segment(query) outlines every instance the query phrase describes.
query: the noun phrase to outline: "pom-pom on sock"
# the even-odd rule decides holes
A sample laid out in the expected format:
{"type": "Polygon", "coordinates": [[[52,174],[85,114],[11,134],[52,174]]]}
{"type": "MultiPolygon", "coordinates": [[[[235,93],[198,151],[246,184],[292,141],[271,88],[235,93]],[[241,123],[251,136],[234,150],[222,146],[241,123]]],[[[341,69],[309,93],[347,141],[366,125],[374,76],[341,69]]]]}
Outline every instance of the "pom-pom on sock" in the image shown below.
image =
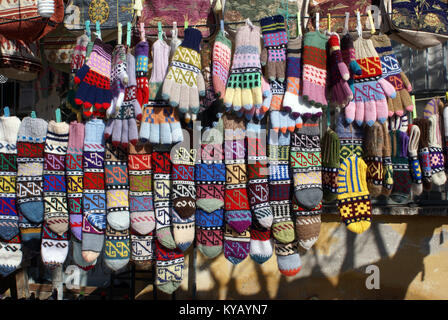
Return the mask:
{"type": "Polygon", "coordinates": [[[173,293],[180,285],[182,281],[183,276],[184,262],[184,254],[179,248],[169,249],[165,247],[156,239],[155,243],[156,245],[156,285],[158,289],[168,294],[173,293]]]}
{"type": "Polygon", "coordinates": [[[363,160],[356,155],[352,155],[341,162],[338,175],[338,208],[340,215],[348,230],[359,234],[365,231],[370,227],[371,221],[371,203],[366,178],[367,166],[363,160]]]}
{"type": "Polygon", "coordinates": [[[44,155],[45,139],[47,132],[48,123],[44,119],[25,117],[22,121],[19,130],[17,140],[17,207],[30,223],[42,223],[44,216],[43,187],[43,171],[44,155]]]}
{"type": "Polygon", "coordinates": [[[371,197],[377,197],[381,194],[382,190],[383,178],[383,164],[382,160],[383,142],[384,142],[382,125],[378,122],[376,122],[371,126],[366,126],[366,137],[364,147],[365,147],[364,158],[367,165],[367,184],[369,192],[371,197]]]}
{"type": "Polygon", "coordinates": [[[275,247],[275,251],[277,258],[277,263],[280,273],[286,276],[293,276],[299,273],[302,267],[300,256],[297,249],[297,242],[292,242],[285,244],[274,240],[275,247]]]}
{"type": "MultiPolygon", "coordinates": [[[[19,233],[18,216],[16,205],[16,183],[17,161],[17,134],[21,123],[19,118],[14,116],[10,117],[2,117],[0,119],[0,209],[0,238],[6,241],[6,243],[16,237],[19,233]]],[[[8,257],[8,252],[3,253],[8,257]]],[[[17,246],[11,244],[11,248],[17,246]]]]}
{"type": "Polygon", "coordinates": [[[332,130],[330,129],[325,132],[321,143],[322,155],[322,177],[323,199],[328,202],[336,200],[337,196],[337,178],[339,166],[340,143],[338,135],[332,130]]]}

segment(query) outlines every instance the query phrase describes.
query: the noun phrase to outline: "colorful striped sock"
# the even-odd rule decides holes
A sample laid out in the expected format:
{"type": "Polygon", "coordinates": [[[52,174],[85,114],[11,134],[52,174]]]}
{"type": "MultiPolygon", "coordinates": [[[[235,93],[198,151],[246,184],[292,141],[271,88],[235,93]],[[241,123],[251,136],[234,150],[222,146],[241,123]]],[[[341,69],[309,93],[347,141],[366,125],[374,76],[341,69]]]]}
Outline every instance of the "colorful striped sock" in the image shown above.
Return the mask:
{"type": "Polygon", "coordinates": [[[55,233],[61,236],[69,230],[69,216],[67,206],[67,192],[65,170],[66,161],[65,161],[67,149],[69,133],[69,125],[64,122],[55,123],[52,119],[48,125],[44,154],[43,185],[44,209],[44,216],[45,222],[50,231],[55,233]]]}
{"type": "Polygon", "coordinates": [[[81,241],[82,237],[82,204],[83,182],[83,157],[84,135],[84,124],[75,122],[70,123],[68,146],[66,160],[67,195],[69,218],[71,233],[77,240],[81,241]]]}
{"type": "Polygon", "coordinates": [[[277,262],[278,268],[281,273],[286,276],[293,276],[297,274],[301,269],[302,265],[301,261],[300,256],[297,250],[297,245],[296,241],[285,244],[278,241],[274,239],[275,248],[275,252],[277,257],[277,262]]]}
{"type": "Polygon", "coordinates": [[[44,216],[44,205],[42,196],[43,188],[43,173],[44,153],[45,139],[47,132],[47,123],[44,119],[25,117],[21,123],[18,134],[17,143],[17,205],[20,213],[24,215],[29,222],[34,223],[42,223],[44,216]]]}
{"type": "Polygon", "coordinates": [[[21,240],[19,234],[17,234],[9,240],[0,239],[0,276],[6,277],[16,270],[20,265],[22,261],[23,253],[22,254],[21,240]]]}
{"type": "Polygon", "coordinates": [[[273,251],[273,241],[271,238],[271,230],[260,225],[255,216],[252,221],[250,232],[250,256],[256,263],[262,264],[271,258],[273,251]]]}
{"type": "Polygon", "coordinates": [[[173,293],[180,285],[182,281],[183,276],[184,262],[184,254],[179,248],[169,249],[163,246],[158,240],[155,241],[156,247],[156,285],[158,289],[168,294],[173,293]]]}
{"type": "Polygon", "coordinates": [[[293,213],[295,217],[295,223],[296,237],[298,240],[297,245],[306,251],[310,249],[314,244],[317,240],[319,236],[321,223],[322,203],[320,203],[314,208],[310,210],[300,207],[295,198],[293,198],[293,203],[292,207],[293,213]]]}
{"type": "Polygon", "coordinates": [[[17,161],[17,134],[21,123],[19,118],[15,117],[2,117],[0,119],[0,238],[6,241],[11,240],[17,236],[19,232],[18,217],[16,206],[16,183],[17,161]]]}
{"type": "Polygon", "coordinates": [[[104,132],[105,126],[102,120],[98,119],[93,119],[86,123],[85,128],[85,135],[83,157],[83,171],[84,169],[83,182],[84,187],[83,194],[83,211],[82,234],[82,256],[87,263],[91,263],[99,257],[104,245],[104,235],[106,227],[106,200],[104,180],[104,132]]]}
{"type": "Polygon", "coordinates": [[[109,223],[107,222],[105,234],[105,240],[104,261],[107,267],[113,271],[117,271],[126,266],[129,262],[131,254],[130,249],[130,240],[129,229],[125,229],[120,231],[113,229],[109,223]]]}
{"type": "Polygon", "coordinates": [[[47,221],[44,221],[43,224],[42,240],[41,247],[41,254],[42,260],[46,266],[50,268],[54,268],[63,264],[67,258],[69,246],[68,239],[68,230],[60,235],[54,232],[52,232],[47,221]]]}

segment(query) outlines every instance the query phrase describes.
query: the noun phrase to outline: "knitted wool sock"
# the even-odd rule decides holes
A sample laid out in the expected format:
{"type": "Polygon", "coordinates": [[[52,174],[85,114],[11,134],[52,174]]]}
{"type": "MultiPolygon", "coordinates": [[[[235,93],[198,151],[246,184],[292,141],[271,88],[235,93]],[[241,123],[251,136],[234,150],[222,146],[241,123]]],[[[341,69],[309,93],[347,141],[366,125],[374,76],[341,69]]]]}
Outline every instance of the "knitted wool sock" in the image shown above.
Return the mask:
{"type": "Polygon", "coordinates": [[[50,230],[48,223],[44,220],[43,227],[42,239],[41,248],[41,252],[42,260],[47,267],[52,268],[62,265],[65,261],[67,257],[69,247],[68,236],[68,232],[60,234],[60,235],[50,230]]]}
{"type": "Polygon", "coordinates": [[[351,155],[351,156],[343,160],[339,169],[338,178],[338,209],[341,216],[342,220],[346,225],[348,230],[359,234],[365,231],[370,227],[371,221],[371,203],[366,178],[367,166],[363,160],[356,155],[351,155]]]}
{"type": "Polygon", "coordinates": [[[129,200],[129,182],[127,164],[127,155],[125,151],[119,147],[114,146],[111,142],[106,143],[104,167],[105,169],[105,181],[107,205],[107,222],[110,226],[110,228],[116,231],[123,231],[128,229],[130,225],[129,200]]]}
{"type": "Polygon", "coordinates": [[[246,259],[250,251],[250,229],[246,230],[240,233],[236,232],[227,222],[224,229],[224,254],[227,260],[236,265],[246,259]]]}
{"type": "Polygon", "coordinates": [[[85,134],[83,156],[83,168],[84,172],[83,179],[83,187],[84,185],[83,198],[82,245],[82,256],[87,263],[91,263],[97,259],[103,248],[104,242],[104,234],[106,227],[106,202],[104,178],[104,132],[105,126],[102,120],[98,119],[94,119],[85,124],[85,134]]]}
{"type": "Polygon", "coordinates": [[[155,258],[155,239],[153,231],[146,235],[140,235],[135,232],[131,229],[131,261],[140,266],[144,267],[148,267],[152,265],[155,258]]]}
{"type": "Polygon", "coordinates": [[[341,162],[349,157],[350,155],[355,154],[359,157],[363,157],[363,147],[362,149],[364,135],[362,127],[353,122],[351,124],[347,123],[347,122],[343,114],[340,114],[337,121],[336,128],[336,132],[339,137],[341,145],[340,152],[340,160],[341,162]]]}
{"type": "Polygon", "coordinates": [[[267,164],[265,133],[265,126],[261,127],[260,124],[256,124],[251,122],[247,126],[248,166],[247,164],[248,174],[248,193],[250,206],[254,217],[258,222],[261,227],[270,229],[273,221],[273,214],[269,202],[269,189],[267,176],[269,171],[267,164]]]}
{"type": "MultiPolygon", "coordinates": [[[[143,235],[147,235],[153,231],[155,227],[155,223],[153,197],[151,154],[152,149],[150,144],[138,144],[135,146],[130,143],[129,148],[128,162],[129,178],[129,200],[130,208],[131,228],[136,234],[143,235]]],[[[133,237],[131,231],[131,238],[133,237]]]]}
{"type": "Polygon", "coordinates": [[[154,186],[154,201],[156,224],[156,236],[160,244],[169,249],[175,249],[176,245],[171,230],[171,216],[170,212],[171,200],[171,164],[170,153],[167,151],[160,150],[155,150],[152,155],[153,180],[154,186]]]}
{"type": "Polygon", "coordinates": [[[409,138],[407,133],[402,132],[397,130],[395,131],[391,131],[390,133],[392,145],[392,161],[394,173],[394,184],[392,192],[390,198],[394,201],[399,203],[403,203],[409,198],[411,187],[412,182],[409,168],[408,151],[409,138]]]}
{"type": "MultiPolygon", "coordinates": [[[[16,143],[18,130],[20,125],[20,119],[14,116],[15,117],[0,117],[0,238],[9,241],[16,237],[19,232],[18,217],[16,206],[16,182],[17,160],[17,147],[16,143]]],[[[8,254],[7,250],[4,254],[8,254]]]]}
{"type": "Polygon", "coordinates": [[[0,275],[4,277],[8,276],[18,268],[22,261],[22,257],[23,255],[21,247],[21,241],[20,236],[17,234],[10,239],[6,240],[0,239],[0,275]]]}
{"type": "Polygon", "coordinates": [[[49,122],[44,153],[43,186],[44,208],[44,218],[48,228],[53,232],[61,236],[69,230],[69,217],[67,207],[67,193],[65,173],[66,162],[65,161],[67,149],[69,132],[69,125],[64,122],[57,123],[52,120],[49,122]]]}
{"type": "Polygon", "coordinates": [[[301,116],[308,118],[312,115],[319,117],[322,113],[322,108],[324,108],[328,105],[325,93],[325,89],[327,76],[327,64],[326,60],[327,56],[326,47],[327,40],[326,36],[318,31],[306,33],[304,37],[303,62],[303,99],[309,103],[312,107],[309,112],[301,116]]]}
{"type": "Polygon", "coordinates": [[[438,115],[434,114],[429,117],[430,126],[429,135],[429,147],[431,167],[432,181],[435,185],[440,186],[444,185],[447,179],[444,170],[444,159],[443,154],[441,137],[440,124],[438,115]]]}
{"type": "Polygon", "coordinates": [[[286,92],[284,96],[283,103],[283,109],[291,114],[294,119],[300,116],[301,109],[301,105],[299,103],[299,96],[301,88],[301,65],[302,43],[302,38],[300,35],[298,38],[292,39],[288,42],[287,53],[287,68],[286,73],[287,79],[286,92]]]}
{"type": "Polygon", "coordinates": [[[44,119],[25,117],[21,123],[18,134],[17,141],[17,205],[20,212],[32,223],[42,223],[44,215],[44,205],[42,196],[43,186],[43,173],[44,153],[45,139],[47,131],[47,123],[44,119]]]}
{"type": "Polygon", "coordinates": [[[289,156],[290,134],[288,130],[286,133],[276,132],[270,129],[269,136],[269,168],[270,172],[269,179],[269,201],[273,214],[272,234],[275,239],[283,243],[288,243],[294,240],[294,227],[290,211],[291,201],[290,193],[291,185],[291,180],[289,170],[289,156]]]}
{"type": "MultiPolygon", "coordinates": [[[[426,105],[424,111],[424,117],[425,119],[429,119],[432,115],[437,115],[437,118],[439,118],[439,114],[442,112],[444,105],[441,99],[439,98],[432,98],[426,105]]],[[[439,121],[439,119],[436,120],[439,121]]]]}
{"type": "Polygon", "coordinates": [[[366,175],[368,189],[371,197],[377,197],[381,194],[382,190],[383,178],[383,165],[382,161],[383,141],[384,143],[382,125],[376,122],[371,126],[366,126],[366,133],[364,159],[367,165],[367,177],[366,175]]]}
{"type": "Polygon", "coordinates": [[[228,225],[234,229],[237,233],[241,233],[249,228],[251,221],[251,214],[248,201],[246,185],[247,181],[246,166],[246,151],[244,135],[244,123],[242,119],[235,118],[234,116],[224,115],[225,141],[224,140],[225,148],[226,179],[225,202],[225,219],[228,225]]]}
{"type": "Polygon", "coordinates": [[[165,247],[156,239],[155,243],[156,245],[156,285],[158,289],[168,294],[173,293],[180,285],[182,281],[184,265],[184,255],[182,251],[177,248],[172,249],[168,249],[165,247]]]}
{"type": "Polygon", "coordinates": [[[410,129],[410,133],[408,150],[409,160],[409,165],[412,182],[411,190],[412,190],[414,195],[419,195],[423,192],[422,179],[422,173],[418,159],[418,145],[420,137],[420,130],[418,126],[413,125],[410,129]]]}
{"type": "Polygon", "coordinates": [[[231,59],[232,44],[230,40],[226,38],[223,30],[220,30],[216,36],[213,48],[213,62],[212,69],[213,87],[216,94],[220,99],[224,99],[226,85],[229,74],[231,59]]]}
{"type": "Polygon", "coordinates": [[[269,228],[265,228],[261,226],[255,216],[252,221],[252,225],[250,231],[250,256],[256,263],[262,264],[271,258],[273,251],[273,241],[271,238],[271,231],[269,228]]]}
{"type": "Polygon", "coordinates": [[[447,103],[444,108],[442,113],[443,115],[443,119],[442,123],[443,127],[443,132],[444,142],[443,147],[445,159],[445,172],[448,172],[448,100],[447,103]]]}
{"type": "Polygon", "coordinates": [[[205,131],[202,136],[201,155],[198,159],[195,168],[195,178],[197,195],[196,228],[196,243],[199,250],[206,256],[210,258],[214,258],[222,251],[223,243],[223,234],[224,218],[223,214],[224,198],[225,166],[222,161],[223,159],[223,152],[222,147],[223,143],[223,130],[222,132],[223,121],[219,120],[217,127],[205,131]]]}
{"type": "Polygon", "coordinates": [[[323,137],[321,145],[322,153],[322,176],[323,198],[325,201],[330,202],[336,200],[337,196],[337,177],[339,166],[340,143],[338,135],[333,130],[329,129],[326,132],[323,137]]]}
{"type": "Polygon", "coordinates": [[[129,229],[125,229],[120,231],[113,229],[108,221],[107,224],[105,234],[105,241],[104,260],[107,267],[114,271],[119,270],[127,265],[130,259],[130,242],[129,229]]]}
{"type": "Polygon", "coordinates": [[[429,128],[430,124],[428,119],[418,118],[419,119],[414,119],[413,124],[418,126],[420,130],[420,136],[418,150],[418,154],[420,165],[423,175],[422,179],[423,185],[424,190],[431,190],[432,186],[432,180],[431,176],[432,174],[430,158],[429,145],[429,128]]]}
{"type": "Polygon", "coordinates": [[[297,250],[297,242],[292,242],[285,244],[274,240],[275,247],[275,251],[277,258],[278,269],[283,275],[288,276],[293,276],[299,273],[301,269],[302,265],[301,261],[300,256],[297,250]]]}
{"type": "Polygon", "coordinates": [[[172,151],[172,193],[171,193],[173,204],[172,212],[173,232],[174,239],[178,248],[185,252],[194,240],[195,232],[195,224],[196,198],[196,191],[194,177],[194,173],[197,150],[192,148],[192,131],[189,129],[189,136],[184,136],[183,142],[173,147],[172,151]]]}
{"type": "Polygon", "coordinates": [[[310,249],[318,239],[320,231],[321,223],[322,203],[320,203],[314,208],[310,210],[300,207],[295,198],[293,198],[292,211],[293,209],[293,215],[295,218],[295,227],[296,233],[297,243],[299,247],[306,251],[310,249]]]}
{"type": "Polygon", "coordinates": [[[25,216],[19,213],[19,222],[18,220],[21,241],[23,245],[23,250],[24,256],[29,258],[33,257],[38,254],[40,254],[41,241],[42,227],[42,223],[32,223],[27,220],[25,216]]]}
{"type": "Polygon", "coordinates": [[[83,259],[82,254],[82,242],[77,240],[75,239],[77,238],[71,238],[72,248],[72,254],[73,260],[77,266],[85,271],[91,270],[96,264],[97,260],[95,259],[92,263],[88,263],[83,259]]]}
{"type": "Polygon", "coordinates": [[[317,206],[321,201],[323,196],[322,185],[322,177],[321,172],[322,168],[321,161],[320,134],[318,121],[313,119],[304,121],[302,128],[295,131],[292,138],[291,159],[291,163],[294,179],[294,185],[295,195],[299,204],[307,209],[311,209],[317,206]]]}
{"type": "Polygon", "coordinates": [[[389,133],[387,128],[387,124],[383,122],[382,126],[383,144],[382,156],[383,155],[382,159],[383,167],[383,177],[382,181],[383,185],[381,194],[387,197],[391,194],[393,186],[394,181],[393,180],[393,169],[391,155],[392,150],[391,149],[391,142],[389,133]]]}
{"type": "Polygon", "coordinates": [[[66,169],[67,191],[67,195],[69,218],[71,232],[74,237],[80,241],[82,238],[82,203],[83,181],[83,161],[84,129],[84,123],[70,122],[68,145],[66,159],[66,169]]]}

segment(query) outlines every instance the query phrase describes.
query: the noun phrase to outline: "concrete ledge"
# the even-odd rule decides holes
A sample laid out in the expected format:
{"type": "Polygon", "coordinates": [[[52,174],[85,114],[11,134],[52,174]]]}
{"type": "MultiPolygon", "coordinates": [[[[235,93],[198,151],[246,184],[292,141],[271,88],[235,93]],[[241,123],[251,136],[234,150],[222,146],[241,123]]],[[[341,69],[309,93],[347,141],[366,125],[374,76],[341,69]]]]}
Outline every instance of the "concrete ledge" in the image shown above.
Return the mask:
{"type": "MultiPolygon", "coordinates": [[[[448,216],[448,204],[444,206],[435,206],[401,205],[397,205],[373,206],[372,211],[372,215],[388,215],[411,216],[419,215],[424,216],[448,216]]],[[[336,205],[323,205],[323,214],[339,214],[338,210],[336,205]]]]}

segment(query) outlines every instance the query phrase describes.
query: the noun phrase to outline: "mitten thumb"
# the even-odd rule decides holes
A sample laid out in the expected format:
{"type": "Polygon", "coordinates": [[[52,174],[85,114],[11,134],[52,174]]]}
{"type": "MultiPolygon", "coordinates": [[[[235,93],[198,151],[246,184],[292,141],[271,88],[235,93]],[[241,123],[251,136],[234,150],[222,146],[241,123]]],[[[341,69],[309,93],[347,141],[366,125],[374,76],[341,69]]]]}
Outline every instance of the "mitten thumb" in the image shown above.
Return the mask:
{"type": "Polygon", "coordinates": [[[392,84],[383,78],[379,80],[378,81],[378,82],[381,86],[387,96],[393,99],[397,96],[396,90],[395,89],[392,84]]]}
{"type": "Polygon", "coordinates": [[[338,64],[338,68],[341,75],[342,79],[346,81],[349,80],[350,76],[350,74],[346,64],[343,62],[339,62],[338,64]]]}
{"type": "Polygon", "coordinates": [[[354,74],[358,75],[362,75],[362,70],[356,60],[352,60],[350,63],[350,68],[354,74]]]}

